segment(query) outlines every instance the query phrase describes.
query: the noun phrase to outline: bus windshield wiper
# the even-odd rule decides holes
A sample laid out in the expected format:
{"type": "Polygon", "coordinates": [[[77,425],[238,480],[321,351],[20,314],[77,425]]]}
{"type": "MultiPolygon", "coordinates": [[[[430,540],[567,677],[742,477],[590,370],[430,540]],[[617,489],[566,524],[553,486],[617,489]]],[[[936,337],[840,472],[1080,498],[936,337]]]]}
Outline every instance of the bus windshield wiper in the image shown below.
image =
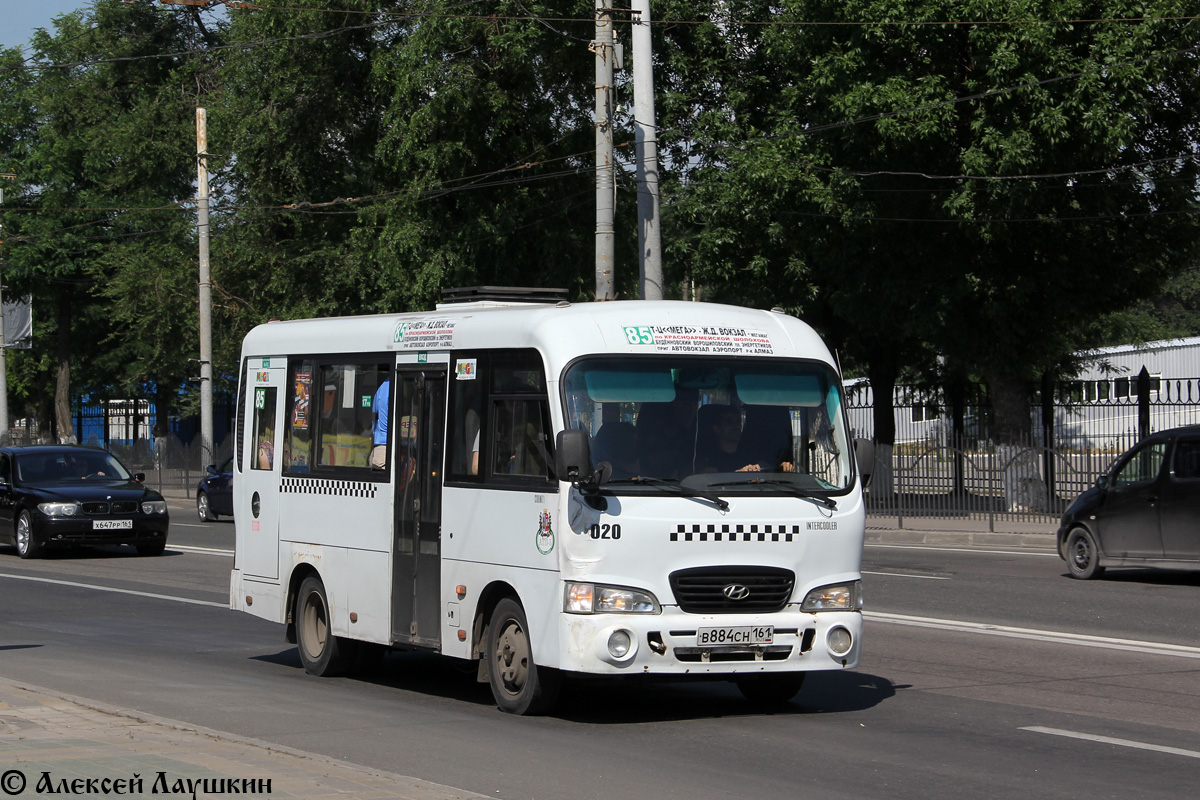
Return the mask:
{"type": "Polygon", "coordinates": [[[720,497],[708,492],[690,489],[674,481],[650,476],[635,476],[630,478],[609,481],[607,485],[618,483],[631,483],[659,487],[670,490],[683,496],[700,499],[707,500],[713,503],[722,511],[728,510],[729,502],[720,497]]]}
{"type": "Polygon", "coordinates": [[[776,479],[764,478],[756,478],[741,481],[725,482],[713,485],[728,486],[761,485],[767,485],[780,487],[797,498],[809,500],[819,503],[830,509],[837,509],[837,503],[832,498],[801,488],[790,482],[776,479]]]}

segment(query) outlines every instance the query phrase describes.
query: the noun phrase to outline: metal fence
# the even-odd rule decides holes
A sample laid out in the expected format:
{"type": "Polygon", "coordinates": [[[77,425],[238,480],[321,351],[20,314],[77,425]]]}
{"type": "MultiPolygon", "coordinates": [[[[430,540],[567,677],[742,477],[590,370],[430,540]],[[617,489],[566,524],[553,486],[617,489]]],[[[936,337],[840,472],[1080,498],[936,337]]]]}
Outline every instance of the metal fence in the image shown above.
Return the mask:
{"type": "MultiPolygon", "coordinates": [[[[944,391],[897,387],[893,395],[896,442],[890,450],[876,443],[874,476],[867,494],[870,513],[896,516],[901,527],[910,516],[986,521],[993,530],[998,522],[1053,523],[1071,502],[1109,468],[1116,457],[1151,432],[1200,422],[1200,378],[1150,378],[1144,370],[1141,375],[1112,382],[1108,390],[1096,389],[1096,383],[1068,382],[1040,386],[1030,392],[1031,434],[1017,444],[998,444],[990,438],[991,406],[985,393],[978,388],[964,394],[958,403],[948,403],[944,391]]],[[[848,411],[855,438],[874,440],[873,394],[869,385],[851,383],[847,388],[848,411]]]]}

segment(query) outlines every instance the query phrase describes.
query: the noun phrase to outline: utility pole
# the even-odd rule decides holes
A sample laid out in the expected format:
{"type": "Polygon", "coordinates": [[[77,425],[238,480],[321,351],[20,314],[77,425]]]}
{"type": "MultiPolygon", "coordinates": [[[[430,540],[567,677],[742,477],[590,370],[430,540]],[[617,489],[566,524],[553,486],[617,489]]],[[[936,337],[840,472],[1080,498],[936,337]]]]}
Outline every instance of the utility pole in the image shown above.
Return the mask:
{"type": "MultiPolygon", "coordinates": [[[[10,425],[7,392],[7,345],[4,327],[3,306],[3,261],[0,257],[0,445],[5,445],[9,443],[10,433],[10,425]]],[[[10,173],[0,173],[0,178],[14,179],[17,175],[10,173]]],[[[3,244],[3,233],[2,222],[0,222],[0,248],[3,244]]],[[[3,190],[0,186],[0,205],[3,204],[3,190]]]]}
{"type": "Polygon", "coordinates": [[[197,193],[199,253],[199,301],[201,432],[202,468],[214,462],[212,337],[211,330],[212,305],[209,254],[209,191],[207,169],[207,147],[206,108],[196,108],[197,137],[198,186],[197,193]]]}
{"type": "Polygon", "coordinates": [[[650,0],[632,0],[632,43],[635,132],[635,155],[637,170],[639,269],[640,297],[644,300],[661,300],[663,296],[663,283],[658,174],[657,132],[655,112],[651,36],[650,0]]]}
{"type": "Polygon", "coordinates": [[[595,55],[596,113],[596,215],[595,294],[597,300],[615,300],[613,271],[615,186],[613,168],[612,109],[613,59],[613,24],[611,0],[595,0],[595,37],[590,46],[595,55]]]}

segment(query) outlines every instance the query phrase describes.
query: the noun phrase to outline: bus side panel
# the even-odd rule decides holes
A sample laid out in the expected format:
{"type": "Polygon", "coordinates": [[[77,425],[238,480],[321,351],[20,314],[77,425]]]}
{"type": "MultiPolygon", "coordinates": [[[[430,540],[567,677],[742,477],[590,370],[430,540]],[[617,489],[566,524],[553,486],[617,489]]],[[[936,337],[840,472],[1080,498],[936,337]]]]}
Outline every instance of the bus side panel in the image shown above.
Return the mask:
{"type": "MultiPolygon", "coordinates": [[[[571,534],[558,517],[559,494],[446,487],[443,493],[443,547],[442,584],[447,603],[460,603],[453,619],[446,608],[442,626],[443,654],[470,659],[477,605],[486,588],[504,582],[513,588],[525,611],[537,663],[553,668],[558,665],[558,618],[562,610],[561,584],[558,563],[562,536],[571,534]],[[460,602],[454,596],[454,587],[464,586],[467,591],[460,602]],[[459,627],[467,629],[465,641],[457,640],[459,627]]],[[[482,624],[489,623],[486,610],[482,624]]]]}
{"type": "Polygon", "coordinates": [[[557,517],[558,493],[548,493],[447,487],[443,493],[443,557],[447,558],[557,572],[561,537],[568,528],[557,517]]]}
{"type": "Polygon", "coordinates": [[[353,638],[384,644],[391,644],[391,600],[390,591],[392,574],[391,561],[387,554],[372,551],[346,550],[346,561],[350,580],[347,589],[347,610],[356,616],[355,621],[350,621],[347,635],[353,638]]]}
{"type": "Polygon", "coordinates": [[[231,590],[230,609],[243,611],[271,622],[282,623],[286,621],[286,589],[278,582],[245,576],[240,570],[234,569],[231,574],[231,590]]]}
{"type": "Polygon", "coordinates": [[[334,480],[322,478],[284,477],[282,489],[287,501],[280,504],[280,540],[297,543],[376,551],[381,559],[388,561],[391,545],[392,519],[392,484],[363,481],[334,480]]]}

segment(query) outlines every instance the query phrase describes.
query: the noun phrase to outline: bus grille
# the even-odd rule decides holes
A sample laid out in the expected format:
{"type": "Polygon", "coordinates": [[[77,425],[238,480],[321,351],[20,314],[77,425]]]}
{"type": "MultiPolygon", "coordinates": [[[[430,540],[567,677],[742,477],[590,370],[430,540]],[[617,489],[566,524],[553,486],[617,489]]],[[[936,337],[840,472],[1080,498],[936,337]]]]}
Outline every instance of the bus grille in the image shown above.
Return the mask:
{"type": "Polygon", "coordinates": [[[779,568],[742,566],[738,567],[706,567],[676,571],[669,576],[674,597],[682,610],[689,613],[707,614],[734,613],[770,613],[780,611],[790,599],[794,586],[795,577],[792,571],[779,568]],[[740,591],[737,587],[743,587],[745,592],[740,591]]]}

